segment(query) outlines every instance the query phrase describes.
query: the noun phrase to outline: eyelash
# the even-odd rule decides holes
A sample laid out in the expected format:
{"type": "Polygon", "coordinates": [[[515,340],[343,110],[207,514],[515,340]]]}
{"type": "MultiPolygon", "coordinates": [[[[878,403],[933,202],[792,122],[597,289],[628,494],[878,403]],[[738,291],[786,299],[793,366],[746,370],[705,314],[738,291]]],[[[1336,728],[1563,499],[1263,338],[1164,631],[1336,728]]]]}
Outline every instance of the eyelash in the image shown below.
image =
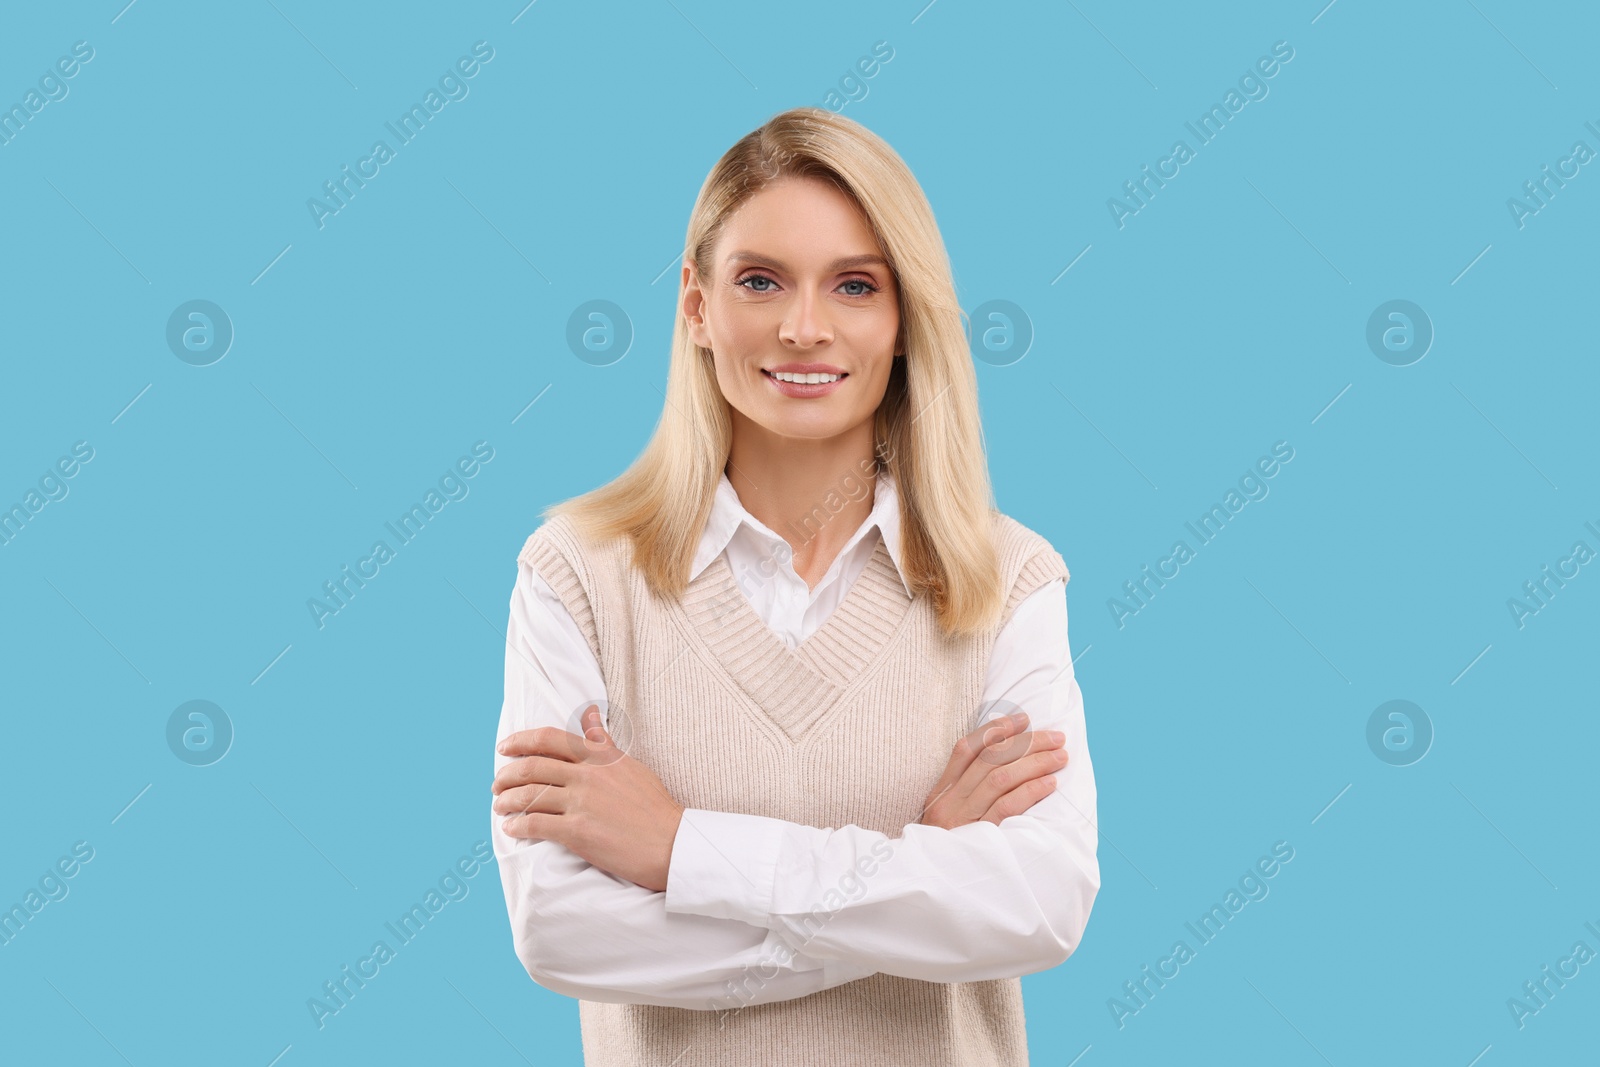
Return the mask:
{"type": "MultiPolygon", "coordinates": [[[[850,294],[858,298],[864,298],[880,292],[880,288],[869,281],[859,278],[839,283],[843,285],[858,284],[866,287],[866,292],[862,293],[850,294]]],[[[776,285],[776,280],[764,274],[752,273],[739,278],[734,284],[739,287],[743,287],[752,292],[768,292],[772,290],[755,290],[744,284],[748,281],[757,278],[762,278],[776,285]]]]}

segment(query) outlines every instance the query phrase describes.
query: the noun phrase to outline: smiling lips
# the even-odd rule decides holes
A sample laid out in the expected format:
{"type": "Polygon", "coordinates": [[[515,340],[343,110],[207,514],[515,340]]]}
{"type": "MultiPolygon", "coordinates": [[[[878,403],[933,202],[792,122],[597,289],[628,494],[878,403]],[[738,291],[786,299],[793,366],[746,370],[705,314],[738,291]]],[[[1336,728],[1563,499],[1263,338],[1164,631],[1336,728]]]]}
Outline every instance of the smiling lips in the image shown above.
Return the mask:
{"type": "Polygon", "coordinates": [[[785,363],[769,368],[762,368],[762,374],[783,395],[794,398],[813,398],[827,395],[838,388],[849,375],[834,365],[819,363],[785,363]]]}

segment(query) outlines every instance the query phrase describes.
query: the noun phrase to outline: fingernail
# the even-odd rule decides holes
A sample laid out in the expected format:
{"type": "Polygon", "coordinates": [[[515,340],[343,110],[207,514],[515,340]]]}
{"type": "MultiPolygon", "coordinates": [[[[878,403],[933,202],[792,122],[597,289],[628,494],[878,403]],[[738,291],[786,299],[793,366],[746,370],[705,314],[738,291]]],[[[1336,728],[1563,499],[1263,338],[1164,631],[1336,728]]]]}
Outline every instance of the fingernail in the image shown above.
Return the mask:
{"type": "Polygon", "coordinates": [[[1047,735],[1048,741],[1054,745],[1059,745],[1064,743],[1065,738],[1063,733],[1059,731],[1049,731],[1047,735]]]}
{"type": "Polygon", "coordinates": [[[1016,713],[1013,713],[1010,717],[1013,723],[1017,725],[1022,725],[1026,723],[1027,719],[1026,713],[1020,711],[1016,713]]]}

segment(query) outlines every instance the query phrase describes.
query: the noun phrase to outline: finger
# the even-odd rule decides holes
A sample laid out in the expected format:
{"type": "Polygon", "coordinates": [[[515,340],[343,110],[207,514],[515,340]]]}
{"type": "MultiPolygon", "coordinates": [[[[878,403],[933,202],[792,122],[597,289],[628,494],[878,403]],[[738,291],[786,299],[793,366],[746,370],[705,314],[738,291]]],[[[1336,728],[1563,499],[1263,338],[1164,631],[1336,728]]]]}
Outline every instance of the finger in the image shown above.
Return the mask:
{"type": "MultiPolygon", "coordinates": [[[[1036,752],[1059,747],[1063,735],[1056,731],[1029,731],[1025,733],[998,737],[980,751],[951,790],[959,797],[970,797],[978,791],[993,771],[1036,752]]],[[[992,794],[985,802],[985,806],[995,798],[992,794]]],[[[1011,781],[1013,786],[1021,780],[1011,781]]]]}
{"type": "Polygon", "coordinates": [[[977,754],[977,759],[990,764],[997,764],[1010,762],[1035,750],[1040,743],[1048,740],[1054,734],[1035,731],[1026,731],[1027,723],[1018,732],[996,733],[991,736],[988,742],[977,754]]]}
{"type": "Polygon", "coordinates": [[[492,804],[493,812],[503,815],[537,813],[560,814],[565,812],[568,798],[568,790],[548,784],[520,786],[508,789],[498,795],[492,804]]]}
{"type": "Polygon", "coordinates": [[[1018,748],[1017,741],[1028,720],[1027,713],[1019,709],[1015,714],[991,719],[958,740],[942,775],[931,791],[923,810],[924,815],[942,802],[946,811],[958,810],[966,814],[958,824],[976,820],[987,804],[975,808],[968,797],[986,776],[985,768],[1006,761],[998,753],[1015,749],[1019,755],[1029,747],[1025,742],[1018,748]]]}
{"type": "Polygon", "coordinates": [[[1007,753],[1009,760],[1015,760],[1030,755],[1062,749],[1065,743],[1065,733],[1055,730],[1036,730],[1024,735],[1028,742],[1025,747],[1021,743],[1023,737],[1019,736],[1016,748],[1007,753]]]}
{"type": "Polygon", "coordinates": [[[937,795],[947,791],[961,781],[984,747],[992,741],[1002,741],[1023,729],[1026,724],[1026,713],[1020,713],[1024,720],[1020,722],[1011,716],[1005,716],[986,722],[957,741],[944,771],[931,792],[937,795]]]}
{"type": "Polygon", "coordinates": [[[584,738],[592,743],[603,744],[609,743],[610,739],[609,735],[605,728],[597,705],[590,704],[580,717],[580,725],[584,738]]]}
{"type": "Polygon", "coordinates": [[[559,840],[559,833],[561,826],[561,816],[541,813],[506,816],[501,827],[503,833],[510,837],[533,840],[559,840]]]}
{"type": "Polygon", "coordinates": [[[542,727],[530,730],[519,731],[509,735],[497,745],[497,752],[502,755],[513,756],[532,756],[536,755],[576,762],[582,759],[584,750],[583,738],[555,727],[542,727]]]}
{"type": "Polygon", "coordinates": [[[978,761],[970,773],[982,776],[972,782],[966,796],[979,810],[985,810],[1002,796],[1019,786],[1042,775],[1050,775],[1067,765],[1066,749],[1049,744],[1048,740],[1037,741],[1030,739],[1030,744],[1041,745],[1040,750],[1003,764],[991,765],[978,761]]]}
{"type": "Polygon", "coordinates": [[[491,791],[498,794],[512,787],[543,784],[563,786],[569,783],[573,775],[573,765],[567,761],[543,756],[535,756],[517,759],[500,768],[492,782],[491,791]]]}
{"type": "Polygon", "coordinates": [[[1005,818],[1025,813],[1041,800],[1058,789],[1058,781],[1054,775],[1046,775],[1026,782],[997,799],[980,821],[989,821],[997,825],[1005,818]]]}

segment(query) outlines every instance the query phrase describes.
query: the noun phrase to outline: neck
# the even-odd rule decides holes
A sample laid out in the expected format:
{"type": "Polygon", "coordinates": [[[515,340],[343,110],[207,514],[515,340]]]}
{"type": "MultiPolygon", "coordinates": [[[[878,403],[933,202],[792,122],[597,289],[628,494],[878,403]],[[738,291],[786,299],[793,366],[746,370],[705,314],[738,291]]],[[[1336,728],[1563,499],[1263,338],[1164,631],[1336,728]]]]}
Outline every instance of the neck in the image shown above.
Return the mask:
{"type": "Polygon", "coordinates": [[[791,545],[795,572],[814,588],[841,549],[871,513],[876,480],[874,472],[873,426],[871,420],[839,436],[824,439],[796,438],[775,435],[733,411],[734,429],[726,475],[747,511],[791,545]]]}

